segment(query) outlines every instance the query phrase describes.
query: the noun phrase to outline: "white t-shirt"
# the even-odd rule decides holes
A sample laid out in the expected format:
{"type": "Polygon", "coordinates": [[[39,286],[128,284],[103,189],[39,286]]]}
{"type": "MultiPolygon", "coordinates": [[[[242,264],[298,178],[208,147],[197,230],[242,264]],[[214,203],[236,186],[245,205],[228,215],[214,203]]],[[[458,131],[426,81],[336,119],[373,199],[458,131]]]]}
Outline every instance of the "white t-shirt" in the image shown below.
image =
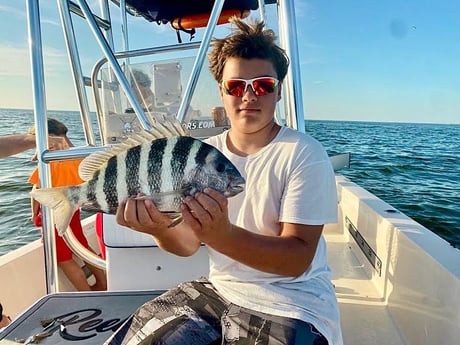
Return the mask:
{"type": "MultiPolygon", "coordinates": [[[[256,153],[245,157],[238,156],[229,151],[226,144],[227,131],[205,141],[219,149],[225,156],[231,160],[246,180],[245,191],[229,199],[229,218],[232,223],[249,231],[267,235],[279,235],[281,222],[315,225],[337,222],[337,196],[334,172],[327,154],[321,144],[310,136],[282,126],[276,137],[265,147],[256,153]]],[[[326,244],[322,235],[310,268],[298,277],[288,277],[259,271],[236,261],[208,247],[210,255],[210,280],[221,294],[232,303],[261,312],[298,319],[311,323],[327,338],[330,345],[343,345],[338,307],[327,261],[326,244]]]]}

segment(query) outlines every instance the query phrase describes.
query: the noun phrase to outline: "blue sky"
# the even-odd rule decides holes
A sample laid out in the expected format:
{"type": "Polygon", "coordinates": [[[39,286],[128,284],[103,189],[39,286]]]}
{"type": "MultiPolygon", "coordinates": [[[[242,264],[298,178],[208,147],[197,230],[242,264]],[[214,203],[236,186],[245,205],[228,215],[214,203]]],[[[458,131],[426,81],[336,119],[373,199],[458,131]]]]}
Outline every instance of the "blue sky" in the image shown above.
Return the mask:
{"type": "MultiPolygon", "coordinates": [[[[305,112],[305,117],[316,119],[413,122],[460,123],[460,43],[460,0],[388,0],[384,1],[358,0],[295,0],[302,75],[305,112]]],[[[25,1],[0,0],[0,108],[32,108],[32,99],[25,8],[25,1]]],[[[73,95],[73,89],[55,0],[40,0],[45,60],[47,104],[51,110],[76,110],[77,104],[73,95]]],[[[136,29],[137,36],[131,36],[131,48],[142,48],[140,38],[158,38],[165,43],[176,43],[175,32],[167,26],[163,27],[139,19],[129,19],[136,29]]],[[[83,68],[89,71],[100,56],[99,49],[92,39],[82,38],[83,68]]],[[[81,21],[76,21],[76,28],[82,28],[84,33],[90,33],[81,21]]],[[[97,9],[97,0],[90,0],[90,5],[97,9]]]]}

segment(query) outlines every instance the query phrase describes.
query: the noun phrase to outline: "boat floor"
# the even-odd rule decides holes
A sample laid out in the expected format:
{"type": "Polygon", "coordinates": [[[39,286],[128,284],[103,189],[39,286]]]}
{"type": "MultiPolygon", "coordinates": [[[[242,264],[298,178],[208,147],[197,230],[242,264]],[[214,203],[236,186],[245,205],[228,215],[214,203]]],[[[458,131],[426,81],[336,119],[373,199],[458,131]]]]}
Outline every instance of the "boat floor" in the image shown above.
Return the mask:
{"type": "Polygon", "coordinates": [[[405,344],[389,312],[386,302],[369,278],[363,267],[357,259],[344,235],[326,232],[325,236],[328,248],[328,254],[333,276],[333,280],[340,308],[344,344],[357,345],[371,344],[376,345],[401,345],[405,344]]]}

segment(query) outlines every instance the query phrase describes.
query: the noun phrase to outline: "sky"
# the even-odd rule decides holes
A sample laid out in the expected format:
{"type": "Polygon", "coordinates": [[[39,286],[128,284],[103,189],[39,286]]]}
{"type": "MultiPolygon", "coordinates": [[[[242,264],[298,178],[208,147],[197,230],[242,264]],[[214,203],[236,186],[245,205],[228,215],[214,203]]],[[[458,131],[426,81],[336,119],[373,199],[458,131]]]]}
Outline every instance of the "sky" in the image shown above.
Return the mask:
{"type": "MultiPolygon", "coordinates": [[[[309,119],[460,124],[460,19],[460,0],[387,0],[383,1],[367,0],[296,0],[295,5],[304,108],[305,117],[309,119]]],[[[25,9],[26,0],[0,0],[0,108],[32,109],[32,95],[25,9]]],[[[56,0],[40,0],[41,22],[46,77],[45,84],[48,108],[54,110],[78,110],[57,9],[56,0]]],[[[166,26],[159,26],[139,18],[130,18],[130,23],[137,34],[130,37],[130,49],[146,48],[144,41],[153,44],[155,38],[164,44],[173,44],[177,42],[175,31],[166,26]]],[[[83,33],[77,37],[81,46],[83,71],[90,71],[97,60],[102,56],[96,42],[89,38],[90,32],[82,20],[75,20],[75,28],[83,33]]],[[[90,7],[97,9],[97,0],[89,0],[90,7]]],[[[120,22],[114,17],[115,24],[120,22]]]]}

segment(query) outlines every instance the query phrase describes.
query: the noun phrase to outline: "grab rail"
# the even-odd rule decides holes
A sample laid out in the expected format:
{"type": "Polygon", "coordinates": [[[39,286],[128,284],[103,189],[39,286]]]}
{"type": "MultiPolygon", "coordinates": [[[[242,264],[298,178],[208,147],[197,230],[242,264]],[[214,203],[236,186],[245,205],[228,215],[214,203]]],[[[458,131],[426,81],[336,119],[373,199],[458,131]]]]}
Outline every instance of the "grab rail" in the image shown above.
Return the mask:
{"type": "MultiPolygon", "coordinates": [[[[46,98],[44,81],[44,69],[39,11],[38,0],[27,0],[26,5],[30,57],[31,61],[32,77],[32,86],[34,110],[35,131],[36,135],[36,146],[39,152],[43,152],[48,149],[47,123],[46,120],[47,111],[45,102],[46,98]]],[[[43,228],[46,287],[47,293],[57,292],[58,290],[56,251],[53,222],[52,221],[50,210],[44,206],[42,213],[43,228]]],[[[43,187],[51,187],[51,182],[50,173],[47,165],[40,159],[38,163],[40,180],[43,187]]]]}
{"type": "MultiPolygon", "coordinates": [[[[118,59],[136,57],[154,54],[158,53],[171,52],[179,50],[189,50],[198,48],[202,42],[189,42],[189,43],[169,45],[158,47],[134,50],[131,51],[119,52],[114,53],[114,57],[118,59]]],[[[108,61],[106,57],[104,57],[97,62],[94,66],[91,75],[91,81],[95,103],[96,109],[96,114],[98,122],[100,126],[102,122],[103,111],[99,91],[98,81],[97,77],[102,66],[108,61]]],[[[106,145],[104,136],[101,141],[106,145]]],[[[128,92],[132,92],[131,88],[129,88],[128,92]]]]}
{"type": "Polygon", "coordinates": [[[191,72],[187,86],[185,89],[183,97],[179,107],[177,117],[180,122],[187,122],[189,119],[186,118],[186,113],[191,101],[194,92],[196,87],[199,74],[203,65],[206,54],[211,41],[212,35],[217,24],[218,19],[221,12],[224,4],[224,0],[216,0],[213,7],[202,41],[202,43],[200,47],[191,72]]]}

